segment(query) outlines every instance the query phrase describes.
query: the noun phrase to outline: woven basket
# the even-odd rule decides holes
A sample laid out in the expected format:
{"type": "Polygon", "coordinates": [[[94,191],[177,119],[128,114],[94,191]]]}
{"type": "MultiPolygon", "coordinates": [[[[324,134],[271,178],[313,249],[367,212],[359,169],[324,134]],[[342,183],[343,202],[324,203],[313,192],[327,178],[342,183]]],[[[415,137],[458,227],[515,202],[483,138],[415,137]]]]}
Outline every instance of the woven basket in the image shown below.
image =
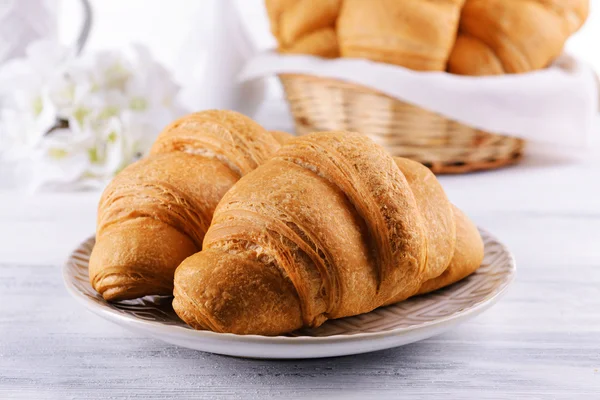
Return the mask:
{"type": "Polygon", "coordinates": [[[395,99],[363,86],[337,80],[312,76],[291,74],[283,74],[279,76],[283,85],[295,122],[297,134],[305,134],[316,131],[337,130],[344,130],[361,132],[387,149],[392,155],[405,157],[421,162],[438,174],[459,173],[496,168],[514,163],[521,158],[524,143],[521,139],[489,133],[469,127],[422,108],[395,99]]]}

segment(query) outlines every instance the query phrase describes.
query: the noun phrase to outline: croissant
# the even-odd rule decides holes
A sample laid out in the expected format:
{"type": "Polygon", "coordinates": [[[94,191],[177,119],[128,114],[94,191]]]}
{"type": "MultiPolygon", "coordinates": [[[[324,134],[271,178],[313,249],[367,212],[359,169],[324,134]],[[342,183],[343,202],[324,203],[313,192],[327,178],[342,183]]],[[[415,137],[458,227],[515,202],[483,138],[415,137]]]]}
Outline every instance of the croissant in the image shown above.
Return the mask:
{"type": "Polygon", "coordinates": [[[589,0],[525,0],[517,1],[495,0],[467,0],[461,14],[459,33],[448,62],[448,70],[452,73],[467,75],[490,75],[508,73],[521,73],[544,68],[560,54],[567,39],[582,26],[589,12],[589,0]]]}
{"type": "Polygon", "coordinates": [[[325,28],[318,30],[304,36],[288,47],[283,47],[279,49],[279,52],[283,54],[308,54],[328,58],[334,58],[339,57],[339,48],[337,40],[337,36],[333,28],[325,28]]]}
{"type": "Polygon", "coordinates": [[[337,23],[338,38],[341,56],[346,57],[366,58],[374,61],[398,65],[415,70],[445,70],[448,58],[456,37],[459,21],[460,10],[465,0],[369,0],[344,0],[337,23]]]}
{"type": "Polygon", "coordinates": [[[242,176],[253,170],[279,148],[286,135],[282,133],[271,134],[249,118],[235,112],[211,110],[192,114],[175,121],[161,133],[151,149],[150,156],[124,169],[106,188],[99,203],[96,242],[89,261],[90,283],[107,300],[129,299],[149,295],[164,295],[172,293],[174,271],[181,261],[200,250],[204,235],[210,224],[215,207],[227,190],[242,176]]]}
{"type": "Polygon", "coordinates": [[[484,256],[484,246],[477,228],[461,210],[453,205],[453,210],[456,227],[456,243],[452,260],[444,272],[439,276],[423,283],[417,294],[422,294],[434,291],[459,281],[463,279],[475,271],[480,265],[484,256]]]}
{"type": "Polygon", "coordinates": [[[327,320],[368,312],[380,306],[450,283],[476,269],[481,264],[482,244],[478,233],[462,213],[455,211],[435,177],[426,167],[405,159],[393,159],[379,146],[363,135],[345,132],[327,132],[307,135],[290,141],[267,162],[243,178],[227,192],[216,209],[212,223],[205,236],[202,250],[182,262],[175,272],[173,308],[184,321],[194,328],[241,334],[277,335],[304,327],[315,327],[327,320]]]}
{"type": "Polygon", "coordinates": [[[339,51],[335,29],[335,25],[342,2],[342,0],[266,0],[265,3],[270,22],[273,35],[277,38],[279,45],[279,51],[283,53],[309,54],[331,58],[339,56],[339,51]]]}

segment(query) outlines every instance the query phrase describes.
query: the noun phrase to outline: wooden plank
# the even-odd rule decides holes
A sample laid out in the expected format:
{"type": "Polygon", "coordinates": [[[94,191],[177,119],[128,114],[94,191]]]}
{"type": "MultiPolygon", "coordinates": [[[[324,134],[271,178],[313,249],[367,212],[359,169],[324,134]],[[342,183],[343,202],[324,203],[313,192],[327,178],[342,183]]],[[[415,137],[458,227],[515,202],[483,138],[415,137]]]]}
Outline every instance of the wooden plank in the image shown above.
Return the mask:
{"type": "MultiPolygon", "coordinates": [[[[536,263],[533,256],[527,264],[521,264],[517,280],[505,298],[488,312],[450,332],[426,341],[395,349],[357,356],[305,361],[259,361],[220,356],[179,348],[129,332],[89,313],[71,299],[63,288],[59,266],[0,264],[0,398],[12,398],[16,396],[99,398],[128,395],[132,398],[163,398],[177,395],[183,398],[329,397],[337,393],[359,396],[395,397],[399,394],[421,396],[451,393],[457,397],[492,398],[504,394],[546,397],[590,396],[600,392],[600,262],[592,263],[576,258],[569,264],[560,261],[536,263]]],[[[571,228],[578,222],[542,218],[536,225],[542,238],[550,237],[549,231],[571,228]]],[[[544,247],[533,240],[530,250],[537,255],[544,247]]],[[[587,244],[586,239],[572,234],[571,243],[587,244]]],[[[578,245],[572,244],[565,250],[576,251],[578,245]]],[[[534,222],[526,222],[523,227],[532,227],[534,222]]]]}

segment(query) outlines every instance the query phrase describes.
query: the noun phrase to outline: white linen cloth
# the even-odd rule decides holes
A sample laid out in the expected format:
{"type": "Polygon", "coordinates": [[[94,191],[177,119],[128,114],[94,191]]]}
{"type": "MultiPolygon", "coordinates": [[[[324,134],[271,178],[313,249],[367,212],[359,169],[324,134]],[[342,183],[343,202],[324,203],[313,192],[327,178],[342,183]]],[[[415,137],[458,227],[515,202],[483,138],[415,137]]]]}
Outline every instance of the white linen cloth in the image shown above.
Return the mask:
{"type": "Polygon", "coordinates": [[[393,65],[378,63],[367,60],[346,58],[326,59],[303,55],[280,55],[273,51],[259,53],[247,63],[238,79],[245,81],[285,73],[306,74],[348,81],[369,87],[390,96],[438,113],[451,119],[481,130],[523,138],[543,148],[570,149],[586,149],[598,133],[598,77],[590,66],[564,53],[553,65],[546,69],[529,73],[482,77],[459,76],[443,72],[420,72],[393,65]]]}

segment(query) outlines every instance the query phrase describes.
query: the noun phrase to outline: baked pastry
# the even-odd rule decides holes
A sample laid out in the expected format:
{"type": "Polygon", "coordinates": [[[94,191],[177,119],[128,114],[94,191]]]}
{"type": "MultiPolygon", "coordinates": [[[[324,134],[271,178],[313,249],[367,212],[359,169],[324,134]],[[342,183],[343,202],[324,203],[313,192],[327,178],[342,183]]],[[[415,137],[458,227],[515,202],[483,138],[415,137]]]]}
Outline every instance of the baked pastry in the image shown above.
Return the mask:
{"type": "Polygon", "coordinates": [[[434,175],[421,164],[403,159],[394,160],[379,146],[363,135],[345,132],[326,132],[307,135],[290,141],[267,162],[243,178],[227,192],[216,209],[212,223],[204,239],[202,251],[186,259],[175,272],[173,308],[183,320],[194,328],[241,334],[277,335],[303,327],[315,327],[330,319],[360,314],[454,280],[457,276],[476,269],[481,263],[481,239],[476,231],[462,228],[468,223],[460,213],[455,213],[434,175]],[[444,272],[452,265],[461,272],[444,277],[444,272]]]}
{"type": "Polygon", "coordinates": [[[328,27],[310,33],[303,36],[289,46],[280,48],[279,52],[283,54],[307,54],[327,58],[334,58],[339,57],[339,48],[336,34],[334,28],[328,27]]]}
{"type": "Polygon", "coordinates": [[[508,73],[521,73],[541,69],[547,66],[560,54],[567,39],[582,26],[589,12],[589,0],[524,0],[518,1],[496,0],[467,0],[461,13],[459,33],[448,63],[448,71],[455,74],[472,75],[490,75],[508,73]]]}
{"type": "Polygon", "coordinates": [[[293,138],[295,136],[283,131],[277,130],[270,130],[269,132],[281,145],[285,143],[289,140],[293,138]]]}
{"type": "Polygon", "coordinates": [[[271,31],[278,41],[280,52],[285,53],[310,54],[325,57],[338,57],[339,51],[335,30],[335,26],[342,0],[266,0],[265,2],[271,26],[271,31]]]}
{"type": "Polygon", "coordinates": [[[365,58],[374,61],[398,65],[415,70],[432,71],[442,71],[446,69],[446,64],[455,40],[459,22],[460,10],[465,0],[369,0],[344,0],[337,23],[337,29],[340,52],[343,57],[365,58]]]}
{"type": "Polygon", "coordinates": [[[235,112],[211,110],[188,115],[172,123],[161,133],[151,149],[150,156],[126,168],[108,185],[101,198],[98,210],[96,242],[89,261],[90,280],[93,287],[107,300],[129,299],[149,295],[172,295],[174,271],[181,261],[200,250],[204,235],[210,224],[215,207],[227,190],[242,176],[253,170],[275,152],[286,137],[283,133],[272,135],[251,119],[235,112]]]}
{"type": "Polygon", "coordinates": [[[451,261],[445,271],[439,276],[423,283],[417,294],[422,294],[434,291],[459,281],[468,276],[476,270],[482,262],[484,255],[484,247],[479,232],[476,227],[466,215],[457,207],[453,206],[453,210],[456,227],[456,243],[451,261]]]}

